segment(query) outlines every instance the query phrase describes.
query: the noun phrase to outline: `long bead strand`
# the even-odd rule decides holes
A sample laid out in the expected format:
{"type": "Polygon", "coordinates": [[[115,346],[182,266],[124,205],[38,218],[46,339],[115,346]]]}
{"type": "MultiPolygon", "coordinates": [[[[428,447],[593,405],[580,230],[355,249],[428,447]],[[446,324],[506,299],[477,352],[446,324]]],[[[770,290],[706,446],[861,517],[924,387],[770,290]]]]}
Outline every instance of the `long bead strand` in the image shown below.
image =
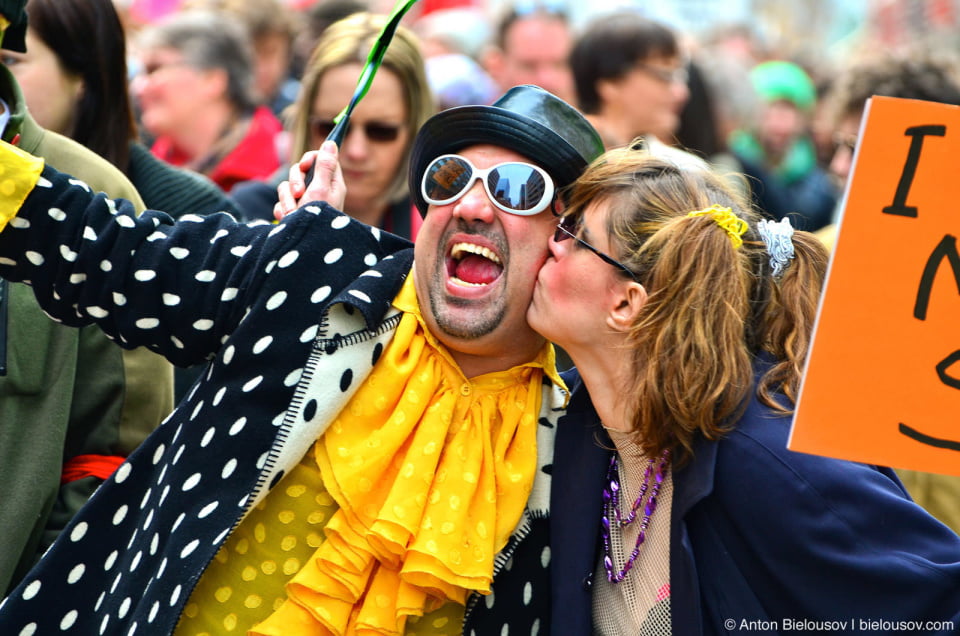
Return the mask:
{"type": "Polygon", "coordinates": [[[654,473],[653,468],[654,461],[650,458],[638,496],[631,508],[631,512],[625,519],[621,517],[619,509],[619,495],[620,487],[617,454],[613,454],[607,476],[609,487],[605,487],[603,492],[604,512],[601,522],[604,551],[604,564],[610,583],[618,583],[624,580],[637,558],[645,538],[650,521],[656,509],[658,495],[668,468],[669,458],[669,450],[665,450],[657,467],[653,486],[650,490],[650,495],[644,507],[644,514],[640,522],[639,531],[635,545],[623,567],[615,572],[610,536],[611,521],[610,516],[615,517],[615,523],[622,528],[627,526],[635,520],[648,488],[651,477],[654,473]],[[608,512],[612,507],[614,511],[613,516],[608,512]]]}

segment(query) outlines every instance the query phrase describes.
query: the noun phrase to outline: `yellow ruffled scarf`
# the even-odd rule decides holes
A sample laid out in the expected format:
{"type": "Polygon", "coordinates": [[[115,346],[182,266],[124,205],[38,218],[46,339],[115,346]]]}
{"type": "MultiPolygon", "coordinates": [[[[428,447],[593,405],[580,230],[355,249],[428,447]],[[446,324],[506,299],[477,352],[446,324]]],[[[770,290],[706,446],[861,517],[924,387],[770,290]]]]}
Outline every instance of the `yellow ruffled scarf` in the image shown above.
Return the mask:
{"type": "Polygon", "coordinates": [[[536,437],[544,369],[558,383],[552,346],[546,344],[534,362],[467,380],[449,354],[424,326],[410,275],[393,304],[405,313],[393,339],[365,382],[313,448],[325,485],[340,507],[326,527],[326,540],[287,585],[288,601],[249,633],[266,635],[313,634],[403,634],[407,616],[420,616],[450,601],[463,604],[471,592],[489,593],[495,555],[503,548],[522,515],[533,482],[537,464],[536,437]]]}

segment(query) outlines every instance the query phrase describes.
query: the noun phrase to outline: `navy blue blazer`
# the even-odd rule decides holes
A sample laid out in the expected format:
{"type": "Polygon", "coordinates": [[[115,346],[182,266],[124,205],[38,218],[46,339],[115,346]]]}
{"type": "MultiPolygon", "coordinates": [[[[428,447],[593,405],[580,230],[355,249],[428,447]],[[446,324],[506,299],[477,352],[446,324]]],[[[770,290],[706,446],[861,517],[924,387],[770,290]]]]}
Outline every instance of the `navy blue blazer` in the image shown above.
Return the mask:
{"type": "MultiPolygon", "coordinates": [[[[960,634],[960,537],[913,502],[891,469],[794,452],[785,448],[792,419],[763,405],[754,396],[735,428],[719,442],[697,439],[693,460],[675,472],[671,528],[670,575],[673,634],[687,636],[742,633],[746,627],[761,633],[826,631],[816,621],[847,621],[834,625],[845,631],[960,634]]],[[[591,589],[600,543],[601,494],[612,447],[576,370],[563,374],[573,394],[566,416],[560,420],[556,439],[551,508],[551,543],[552,625],[563,625],[565,634],[591,634],[591,589]]]]}

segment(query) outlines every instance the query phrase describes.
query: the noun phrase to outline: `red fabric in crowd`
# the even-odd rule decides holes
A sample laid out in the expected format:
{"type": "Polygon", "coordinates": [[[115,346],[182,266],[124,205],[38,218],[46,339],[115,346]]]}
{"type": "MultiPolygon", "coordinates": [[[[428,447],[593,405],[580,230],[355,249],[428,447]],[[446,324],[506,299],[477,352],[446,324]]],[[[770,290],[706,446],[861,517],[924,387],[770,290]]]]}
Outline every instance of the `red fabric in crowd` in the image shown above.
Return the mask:
{"type": "Polygon", "coordinates": [[[125,459],[125,457],[88,454],[75,456],[66,462],[63,467],[60,483],[64,484],[91,476],[104,480],[110,477],[125,459]]]}
{"type": "MultiPolygon", "coordinates": [[[[282,130],[282,124],[267,107],[261,106],[256,109],[250,123],[247,133],[237,146],[231,151],[210,171],[204,172],[227,193],[236,183],[253,179],[267,179],[281,166],[276,144],[277,137],[282,130]]],[[[175,148],[170,137],[158,137],[151,149],[154,155],[176,166],[189,166],[191,159],[175,148]]]]}

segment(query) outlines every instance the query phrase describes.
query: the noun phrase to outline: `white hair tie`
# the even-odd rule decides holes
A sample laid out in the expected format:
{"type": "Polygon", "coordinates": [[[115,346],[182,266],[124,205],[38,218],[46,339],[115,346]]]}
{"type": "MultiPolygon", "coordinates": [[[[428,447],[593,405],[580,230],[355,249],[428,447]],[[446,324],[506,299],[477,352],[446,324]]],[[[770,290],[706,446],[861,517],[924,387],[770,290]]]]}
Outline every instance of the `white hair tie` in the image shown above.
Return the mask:
{"type": "Polygon", "coordinates": [[[770,264],[774,276],[780,276],[787,265],[789,260],[794,258],[794,246],[792,240],[794,230],[788,218],[785,217],[778,222],[765,219],[759,221],[758,231],[765,244],[768,253],[770,257],[770,264]]]}

